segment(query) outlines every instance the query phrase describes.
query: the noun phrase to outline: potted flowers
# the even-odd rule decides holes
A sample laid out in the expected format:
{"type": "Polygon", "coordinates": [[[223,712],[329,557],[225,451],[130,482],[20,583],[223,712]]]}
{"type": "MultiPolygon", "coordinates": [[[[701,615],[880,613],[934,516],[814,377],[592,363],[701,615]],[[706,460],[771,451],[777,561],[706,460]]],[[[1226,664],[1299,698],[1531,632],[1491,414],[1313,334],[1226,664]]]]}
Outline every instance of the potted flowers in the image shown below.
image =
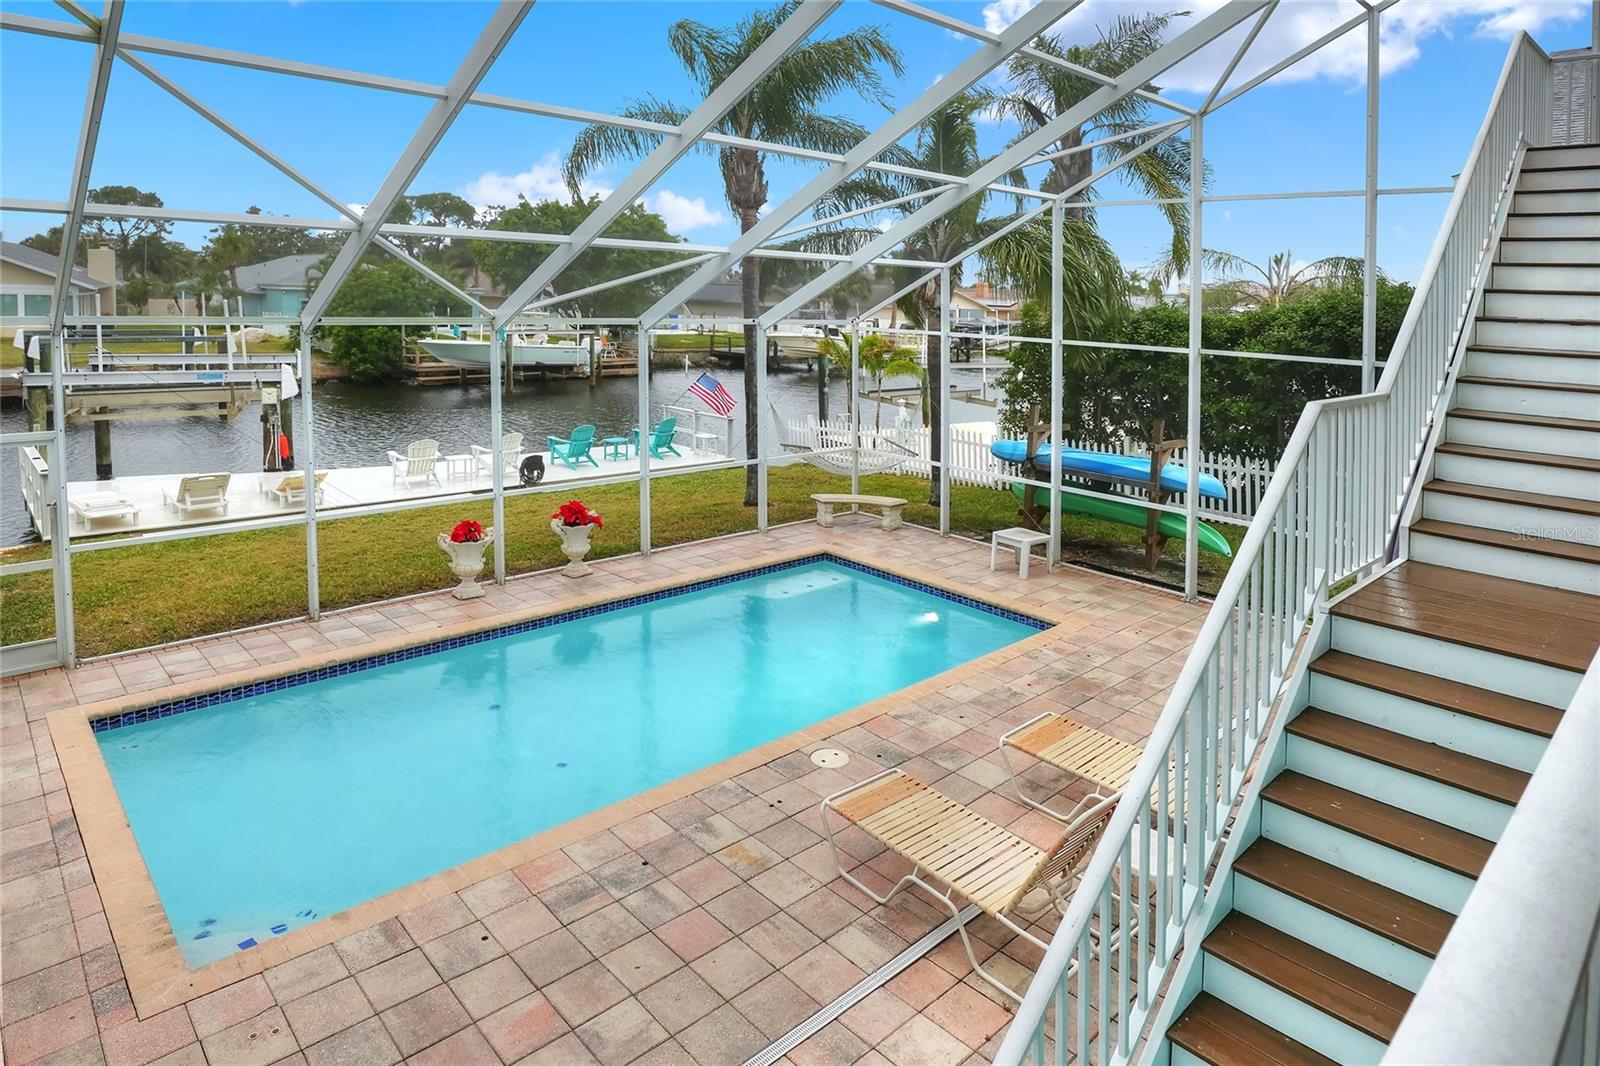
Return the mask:
{"type": "Polygon", "coordinates": [[[574,500],[563,504],[551,517],[551,527],[561,540],[561,549],[570,562],[561,572],[570,577],[580,577],[592,573],[592,568],[583,561],[590,548],[591,531],[602,526],[601,515],[589,510],[582,502],[574,500]]]}
{"type": "Polygon", "coordinates": [[[447,534],[439,533],[438,544],[451,559],[451,568],[460,581],[453,591],[455,598],[466,600],[483,596],[485,591],[476,581],[483,568],[485,549],[493,542],[494,527],[486,529],[477,521],[465,520],[460,522],[447,534]]]}

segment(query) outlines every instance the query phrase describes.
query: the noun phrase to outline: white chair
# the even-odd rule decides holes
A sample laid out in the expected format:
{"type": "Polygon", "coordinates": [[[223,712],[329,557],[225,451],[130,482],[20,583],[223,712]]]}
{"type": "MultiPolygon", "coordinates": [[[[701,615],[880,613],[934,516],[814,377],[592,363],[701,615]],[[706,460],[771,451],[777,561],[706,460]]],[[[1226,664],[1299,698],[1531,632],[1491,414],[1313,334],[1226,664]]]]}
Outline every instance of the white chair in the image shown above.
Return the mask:
{"type": "MultiPolygon", "coordinates": [[[[521,455],[523,433],[511,432],[503,435],[501,450],[503,457],[503,468],[507,471],[516,472],[521,455]]],[[[492,472],[494,451],[491,447],[472,445],[470,450],[478,465],[485,472],[492,472]]]]}
{"type": "MultiPolygon", "coordinates": [[[[301,504],[305,502],[306,487],[304,474],[299,472],[285,474],[275,479],[269,475],[263,475],[260,484],[262,493],[284,505],[301,504]]],[[[315,474],[314,482],[317,504],[321,504],[323,497],[323,483],[328,475],[328,471],[320,471],[315,474]]]]}
{"type": "Polygon", "coordinates": [[[220,509],[225,515],[228,504],[226,494],[232,477],[228,472],[185,476],[174,491],[162,490],[163,503],[185,517],[190,511],[220,509]]]}
{"type": "Polygon", "coordinates": [[[440,459],[439,442],[431,439],[422,439],[409,444],[404,454],[390,449],[387,454],[392,466],[394,481],[409,486],[415,483],[429,483],[440,484],[436,466],[440,459]]]}
{"type": "Polygon", "coordinates": [[[88,528],[95,520],[114,518],[137,518],[140,509],[125,497],[109,490],[85,494],[75,498],[69,497],[69,509],[88,528]]]}

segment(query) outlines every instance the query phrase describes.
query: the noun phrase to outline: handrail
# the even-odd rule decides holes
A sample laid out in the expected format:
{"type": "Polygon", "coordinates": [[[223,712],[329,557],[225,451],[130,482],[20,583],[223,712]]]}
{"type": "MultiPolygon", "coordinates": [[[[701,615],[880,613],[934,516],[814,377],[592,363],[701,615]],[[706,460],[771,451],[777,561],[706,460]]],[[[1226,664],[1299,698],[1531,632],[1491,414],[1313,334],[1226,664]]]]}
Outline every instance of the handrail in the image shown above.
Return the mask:
{"type": "Polygon", "coordinates": [[[1329,587],[1382,561],[1429,435],[1435,412],[1486,278],[1493,240],[1523,148],[1546,141],[1549,128],[1550,61],[1525,33],[1512,46],[1383,376],[1372,393],[1310,403],[1302,413],[1233,563],[1120,801],[994,1060],[1002,1065],[1045,1062],[1047,1019],[1055,1011],[1056,1063],[1095,1061],[1110,1066],[1130,1061],[1159,1005],[1157,995],[1193,919],[1228,819],[1266,732],[1267,719],[1309,614],[1326,600],[1329,587]],[[1091,1007],[1099,1022],[1092,1038],[1091,1007]]]}
{"type": "Polygon", "coordinates": [[[1600,753],[1600,658],[1597,654],[1580,685],[1388,1049],[1386,1063],[1556,1064],[1594,1062],[1600,1051],[1600,950],[1600,808],[1593,801],[1594,768],[1600,753]]]}

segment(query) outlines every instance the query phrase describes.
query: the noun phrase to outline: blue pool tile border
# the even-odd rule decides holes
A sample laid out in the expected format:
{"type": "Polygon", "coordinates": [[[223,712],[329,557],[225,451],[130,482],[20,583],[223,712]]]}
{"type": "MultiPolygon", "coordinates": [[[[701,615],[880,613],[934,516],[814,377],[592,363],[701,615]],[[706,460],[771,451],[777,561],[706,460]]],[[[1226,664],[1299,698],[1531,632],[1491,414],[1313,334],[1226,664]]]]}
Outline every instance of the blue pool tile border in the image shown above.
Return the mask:
{"type": "Polygon", "coordinates": [[[712,578],[703,579],[656,592],[626,597],[604,603],[497,627],[461,636],[426,642],[411,647],[258,682],[233,686],[212,692],[92,719],[89,726],[98,733],[222,704],[450,650],[675,597],[739,581],[824,562],[897,584],[1041,631],[1051,628],[1054,623],[825,552],[712,578]]]}

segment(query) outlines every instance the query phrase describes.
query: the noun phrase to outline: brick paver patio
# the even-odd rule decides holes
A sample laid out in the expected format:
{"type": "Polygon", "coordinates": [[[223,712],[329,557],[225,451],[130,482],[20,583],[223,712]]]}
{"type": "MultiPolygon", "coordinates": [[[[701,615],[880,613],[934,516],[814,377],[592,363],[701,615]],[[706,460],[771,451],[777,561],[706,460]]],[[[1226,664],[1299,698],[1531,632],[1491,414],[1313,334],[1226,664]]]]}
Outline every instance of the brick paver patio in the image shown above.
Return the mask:
{"type": "MultiPolygon", "coordinates": [[[[948,586],[1035,605],[1067,619],[1024,653],[992,655],[984,665],[839,733],[198,997],[143,1018],[137,1012],[44,718],[51,710],[416,633],[468,619],[561,604],[575,584],[550,573],[515,580],[481,600],[463,604],[439,595],[341,612],[335,616],[0,682],[0,899],[0,1034],[7,1066],[66,1063],[256,1066],[299,1064],[741,1063],[942,921],[946,915],[910,892],[879,907],[837,877],[817,819],[819,797],[889,766],[899,766],[1037,844],[1053,842],[1061,827],[1009,798],[997,736],[1044,709],[1062,712],[1134,742],[1145,740],[1205,611],[1154,589],[1071,568],[1035,568],[1028,581],[987,569],[988,547],[908,527],[893,534],[847,517],[832,531],[806,524],[603,562],[581,591],[614,590],[807,547],[844,546],[948,586]],[[807,755],[818,746],[844,749],[849,764],[822,770],[807,755]]],[[[972,973],[959,938],[951,938],[781,1060],[789,1063],[923,1066],[988,1061],[1011,1007],[972,973]]],[[[1039,952],[986,917],[971,926],[992,970],[1020,988],[1039,952]]],[[[854,830],[838,836],[862,880],[882,888],[905,871],[854,830]]],[[[1078,796],[1083,783],[1038,777],[1041,785],[1078,796]]]]}

